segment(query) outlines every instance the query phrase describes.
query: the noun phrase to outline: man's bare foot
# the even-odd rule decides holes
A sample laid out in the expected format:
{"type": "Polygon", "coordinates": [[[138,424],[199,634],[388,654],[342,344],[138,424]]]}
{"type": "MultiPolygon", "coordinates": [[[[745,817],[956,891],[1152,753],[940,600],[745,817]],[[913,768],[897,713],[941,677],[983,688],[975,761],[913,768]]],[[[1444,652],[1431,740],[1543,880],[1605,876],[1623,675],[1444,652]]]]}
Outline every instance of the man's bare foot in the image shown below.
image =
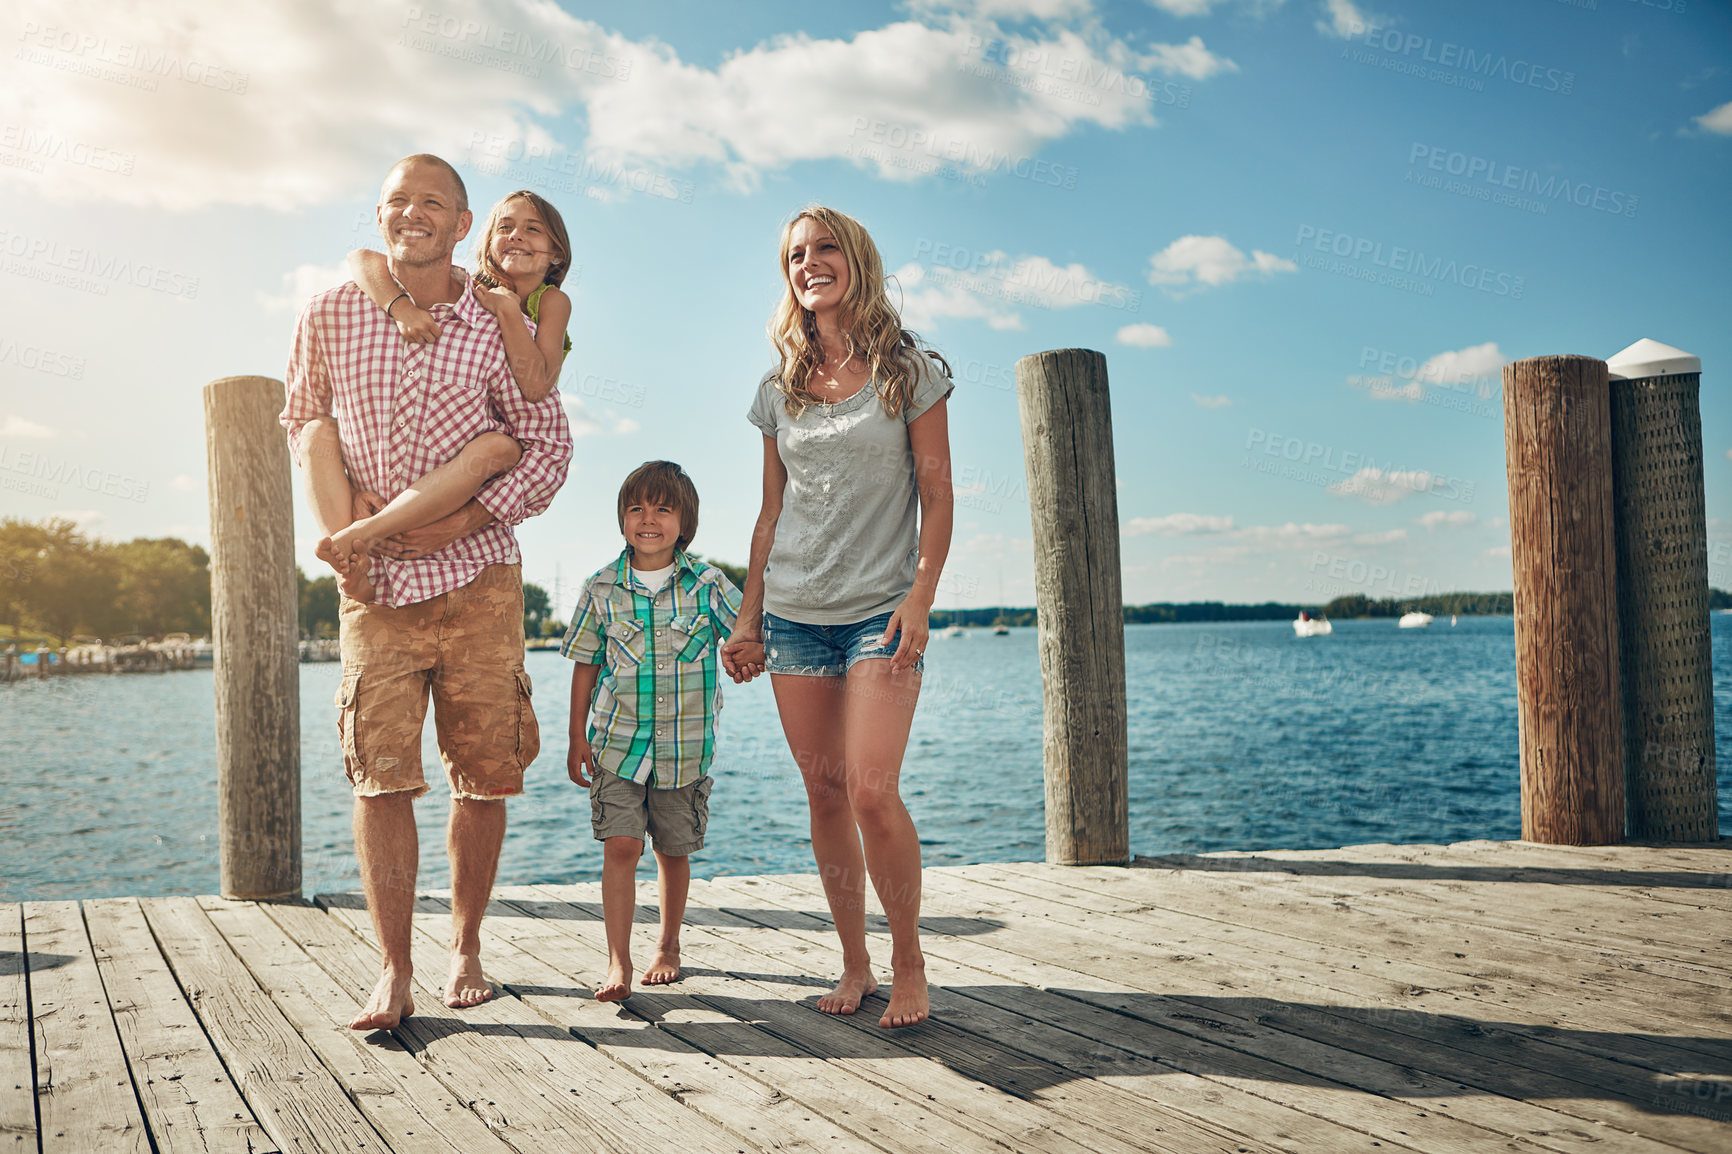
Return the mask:
{"type": "Polygon", "coordinates": [[[451,976],[445,991],[445,1004],[452,1008],[464,1008],[474,1006],[494,998],[494,990],[484,976],[478,954],[454,952],[452,956],[451,976]]]}
{"type": "Polygon", "coordinates": [[[824,1013],[840,1015],[855,1014],[863,997],[877,992],[878,984],[869,967],[857,971],[846,970],[832,992],[818,999],[817,1008],[824,1013]]]}
{"type": "Polygon", "coordinates": [[[895,968],[888,1006],[879,1023],[882,1028],[898,1028],[914,1025],[929,1018],[929,999],[924,967],[895,968]]]}
{"type": "Polygon", "coordinates": [[[631,994],[631,969],[629,961],[611,961],[606,979],[595,995],[597,1001],[606,1002],[622,1001],[631,994]]]}
{"type": "Polygon", "coordinates": [[[359,1031],[386,1030],[395,1029],[403,1019],[409,1017],[414,1010],[410,989],[411,975],[406,972],[399,976],[388,968],[381,976],[366,1006],[350,1023],[350,1028],[359,1031]]]}
{"type": "Polygon", "coordinates": [[[681,977],[679,962],[681,953],[678,948],[659,947],[653,956],[650,964],[643,975],[642,980],[645,985],[654,985],[667,984],[679,981],[681,977]]]}

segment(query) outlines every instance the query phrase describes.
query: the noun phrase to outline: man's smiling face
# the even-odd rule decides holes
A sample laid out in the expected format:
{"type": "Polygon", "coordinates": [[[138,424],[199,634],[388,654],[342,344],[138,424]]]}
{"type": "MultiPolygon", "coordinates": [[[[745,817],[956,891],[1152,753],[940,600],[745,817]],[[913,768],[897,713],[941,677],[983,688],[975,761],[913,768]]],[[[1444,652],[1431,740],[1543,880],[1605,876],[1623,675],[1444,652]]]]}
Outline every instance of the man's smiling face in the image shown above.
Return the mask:
{"type": "Polygon", "coordinates": [[[452,176],[439,166],[412,160],[393,169],[382,189],[377,215],[382,237],[394,262],[412,267],[450,262],[456,243],[466,235],[473,219],[468,209],[459,207],[461,198],[452,176]]]}

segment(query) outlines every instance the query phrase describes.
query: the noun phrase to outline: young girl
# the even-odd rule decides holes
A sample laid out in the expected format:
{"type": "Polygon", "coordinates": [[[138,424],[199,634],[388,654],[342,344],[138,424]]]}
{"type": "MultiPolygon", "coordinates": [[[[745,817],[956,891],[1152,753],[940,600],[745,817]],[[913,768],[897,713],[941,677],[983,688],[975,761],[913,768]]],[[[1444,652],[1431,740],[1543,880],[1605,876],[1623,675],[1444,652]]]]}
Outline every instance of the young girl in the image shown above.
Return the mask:
{"type": "MultiPolygon", "coordinates": [[[[476,299],[497,319],[512,376],[526,400],[539,403],[552,391],[571,343],[566,331],[571,312],[570,298],[559,289],[571,264],[569,236],[558,211],[537,193],[519,189],[496,204],[476,241],[476,299]]],[[[515,440],[501,433],[485,433],[469,442],[453,459],[415,481],[388,504],[320,541],[314,551],[343,577],[344,591],[359,601],[372,599],[368,555],[374,542],[431,523],[463,506],[491,478],[514,467],[522,453],[515,440]]],[[[384,254],[364,249],[349,253],[348,266],[357,285],[396,322],[403,339],[412,344],[435,342],[441,328],[391,276],[384,254]]],[[[311,435],[307,455],[313,485],[344,495],[349,487],[333,422],[323,422],[311,435]]]]}
{"type": "Polygon", "coordinates": [[[817,1002],[824,1013],[852,1014],[878,987],[866,949],[862,876],[869,872],[892,931],[893,987],[880,1026],[907,1027],[928,1017],[929,1003],[918,933],[921,869],[918,835],[898,793],[899,773],[918,696],[929,613],[950,542],[954,513],[945,397],[953,390],[944,360],[921,349],[886,297],[881,257],[864,227],[841,212],[815,205],[799,213],[782,231],[780,254],[786,291],[769,328],[781,363],[761,381],[749,418],[763,432],[763,505],[755,528],[741,613],[721,657],[729,674],[756,672],[749,644],[761,641],[782,724],[808,793],[814,854],[843,952],[843,972],[835,989],[817,1002]]]}

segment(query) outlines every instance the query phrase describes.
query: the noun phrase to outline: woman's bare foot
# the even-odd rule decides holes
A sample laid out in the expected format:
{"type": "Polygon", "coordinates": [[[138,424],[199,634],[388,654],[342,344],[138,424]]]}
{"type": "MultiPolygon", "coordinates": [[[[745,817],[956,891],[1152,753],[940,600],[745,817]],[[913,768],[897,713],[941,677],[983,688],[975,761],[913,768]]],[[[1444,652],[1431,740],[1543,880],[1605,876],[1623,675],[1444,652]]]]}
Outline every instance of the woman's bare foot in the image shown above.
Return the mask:
{"type": "Polygon", "coordinates": [[[624,961],[611,961],[606,979],[595,995],[597,1001],[605,1002],[622,1001],[631,994],[631,967],[628,959],[624,961]]]}
{"type": "Polygon", "coordinates": [[[350,1028],[359,1031],[386,1030],[395,1029],[403,1019],[410,1016],[414,1009],[410,989],[411,974],[405,972],[400,976],[388,968],[382,974],[365,1008],[350,1022],[350,1028]]]}
{"type": "Polygon", "coordinates": [[[878,984],[868,965],[860,970],[846,970],[831,993],[819,998],[817,1007],[822,1013],[846,1015],[855,1013],[863,997],[877,992],[878,984]]]}
{"type": "Polygon", "coordinates": [[[657,949],[649,966],[644,973],[642,980],[645,985],[654,985],[667,984],[679,981],[681,977],[679,962],[680,952],[677,946],[670,949],[664,946],[657,949]]]}
{"type": "Polygon", "coordinates": [[[452,956],[451,976],[445,991],[445,1004],[452,1008],[466,1008],[486,1002],[494,997],[494,991],[490,983],[485,979],[478,954],[454,952],[452,956]]]}
{"type": "Polygon", "coordinates": [[[906,966],[894,969],[892,985],[888,1006],[879,1023],[882,1028],[898,1028],[914,1025],[929,1018],[929,995],[923,966],[906,966]]]}

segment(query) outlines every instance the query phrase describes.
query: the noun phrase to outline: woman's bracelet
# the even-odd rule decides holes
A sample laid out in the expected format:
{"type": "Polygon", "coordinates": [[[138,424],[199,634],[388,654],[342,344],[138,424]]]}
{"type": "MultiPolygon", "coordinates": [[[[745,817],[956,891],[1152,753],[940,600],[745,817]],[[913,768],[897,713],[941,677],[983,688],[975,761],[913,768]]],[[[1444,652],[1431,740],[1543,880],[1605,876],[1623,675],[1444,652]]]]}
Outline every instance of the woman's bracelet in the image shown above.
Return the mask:
{"type": "Polygon", "coordinates": [[[391,300],[385,308],[388,318],[393,319],[392,313],[392,309],[398,300],[406,298],[410,298],[413,304],[413,300],[409,293],[403,291],[391,300]]]}

